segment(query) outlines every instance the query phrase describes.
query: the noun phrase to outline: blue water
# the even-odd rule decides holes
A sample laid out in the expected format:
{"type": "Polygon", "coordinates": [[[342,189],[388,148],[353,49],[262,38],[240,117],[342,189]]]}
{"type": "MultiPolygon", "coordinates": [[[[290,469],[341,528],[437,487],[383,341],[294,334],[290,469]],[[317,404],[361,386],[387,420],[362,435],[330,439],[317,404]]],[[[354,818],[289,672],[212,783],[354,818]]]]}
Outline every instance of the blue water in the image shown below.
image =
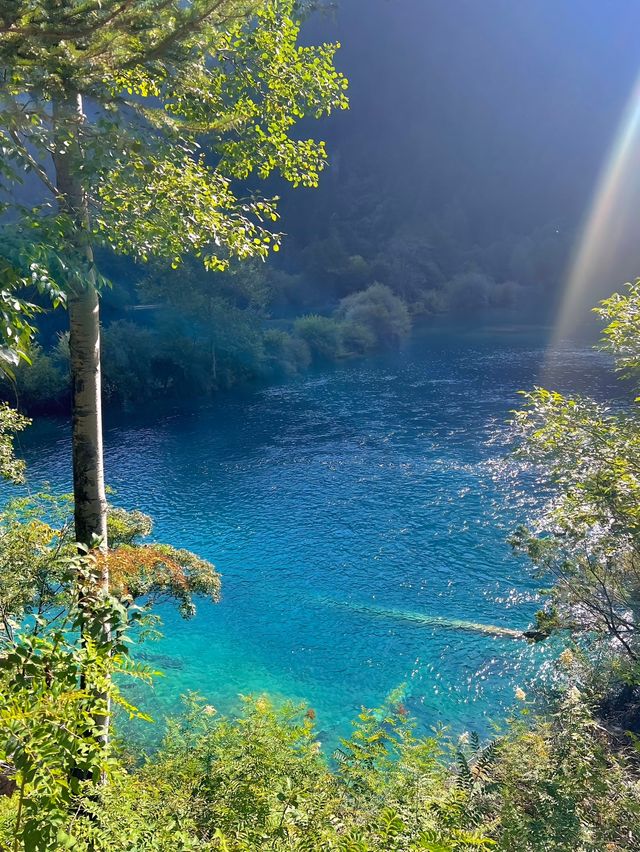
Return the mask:
{"type": "MultiPolygon", "coordinates": [[[[504,425],[521,389],[533,386],[545,366],[545,380],[565,389],[601,387],[608,382],[605,358],[586,349],[567,346],[549,357],[542,332],[521,330],[458,332],[428,331],[418,334],[403,351],[372,360],[349,363],[262,390],[220,397],[213,405],[173,411],[143,411],[106,420],[106,474],[117,504],[149,512],[155,520],[155,538],[193,550],[216,563],[223,577],[223,599],[218,605],[200,603],[196,619],[185,623],[168,607],[162,607],[164,638],[143,647],[145,657],[164,672],[152,690],[136,686],[133,697],[158,719],[179,709],[179,695],[195,689],[223,713],[238,709],[240,694],[263,693],[307,702],[315,709],[322,736],[331,743],[363,705],[376,706],[397,684],[406,683],[405,704],[425,727],[442,721],[454,730],[484,729],[513,703],[513,687],[525,683],[544,653],[518,640],[407,620],[396,613],[420,614],[518,628],[526,627],[539,603],[527,564],[513,554],[506,540],[514,525],[531,515],[542,500],[532,476],[505,462],[504,425]]],[[[45,420],[22,441],[32,492],[46,479],[57,490],[70,490],[68,424],[45,420]]]]}

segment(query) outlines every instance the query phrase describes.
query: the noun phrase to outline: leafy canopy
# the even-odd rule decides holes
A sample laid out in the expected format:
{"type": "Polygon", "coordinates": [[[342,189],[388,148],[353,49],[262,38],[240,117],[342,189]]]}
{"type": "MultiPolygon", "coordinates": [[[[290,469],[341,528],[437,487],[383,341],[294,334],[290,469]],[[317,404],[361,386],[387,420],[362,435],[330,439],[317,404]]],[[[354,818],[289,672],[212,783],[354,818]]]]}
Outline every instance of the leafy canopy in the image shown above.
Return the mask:
{"type": "MultiPolygon", "coordinates": [[[[637,400],[619,410],[588,398],[569,396],[539,388],[525,395],[527,407],[515,415],[514,428],[520,444],[519,456],[538,466],[552,488],[552,496],[534,529],[519,531],[515,543],[531,556],[543,576],[555,578],[548,609],[538,617],[543,634],[554,628],[566,628],[584,636],[604,638],[636,663],[639,657],[640,575],[640,417],[637,400]]],[[[640,378],[640,280],[621,294],[614,295],[595,310],[608,324],[604,331],[604,348],[613,355],[617,370],[637,383],[640,378]]]]}
{"type": "MultiPolygon", "coordinates": [[[[87,263],[78,247],[77,230],[86,231],[89,241],[146,261],[153,256],[169,259],[177,267],[188,253],[198,255],[209,269],[226,268],[230,258],[263,257],[280,246],[281,234],[271,230],[278,217],[276,200],[247,192],[247,180],[277,174],[294,185],[315,186],[326,161],[325,143],[295,135],[296,123],[305,116],[319,117],[347,107],[346,80],[332,65],[337,45],[302,46],[298,42],[300,26],[293,0],[189,0],[63,0],[55,4],[38,0],[15,0],[0,7],[0,63],[5,73],[0,104],[0,198],[8,199],[27,172],[37,177],[43,190],[37,206],[4,200],[13,210],[20,247],[0,263],[0,283],[11,296],[23,285],[52,286],[57,300],[61,291],[85,286],[87,263]],[[88,206],[89,218],[68,213],[52,165],[64,156],[88,206]]],[[[22,334],[17,319],[24,306],[9,301],[15,329],[8,342],[22,334]]]]}
{"type": "MultiPolygon", "coordinates": [[[[0,515],[0,652],[13,645],[20,635],[47,635],[58,630],[76,604],[77,589],[68,565],[76,566],[77,547],[73,533],[71,497],[56,497],[40,494],[33,497],[16,499],[8,504],[0,515]]],[[[159,601],[172,601],[184,618],[191,618],[196,612],[195,600],[199,597],[217,601],[220,593],[220,577],[211,563],[186,550],[159,543],[146,542],[152,531],[152,520],[142,512],[110,507],[108,514],[109,552],[105,555],[94,553],[91,557],[99,567],[103,559],[107,559],[110,576],[110,593],[123,609],[129,621],[145,628],[156,622],[151,612],[159,601]]]]}

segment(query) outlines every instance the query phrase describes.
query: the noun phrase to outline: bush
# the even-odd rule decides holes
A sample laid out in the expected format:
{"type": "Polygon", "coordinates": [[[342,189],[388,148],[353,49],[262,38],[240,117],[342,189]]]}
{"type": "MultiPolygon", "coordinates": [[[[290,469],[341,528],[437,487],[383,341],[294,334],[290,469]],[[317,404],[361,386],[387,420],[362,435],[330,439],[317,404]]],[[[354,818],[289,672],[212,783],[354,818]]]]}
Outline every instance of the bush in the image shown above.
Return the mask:
{"type": "Polygon", "coordinates": [[[395,345],[407,337],[411,329],[411,320],[406,304],[385,285],[379,283],[375,283],[366,289],[341,300],[336,316],[345,323],[360,326],[369,331],[379,345],[395,345]]]}
{"type": "Polygon", "coordinates": [[[102,331],[102,363],[104,395],[106,399],[123,402],[148,398],[153,395],[152,362],[154,347],[153,332],[132,322],[119,320],[113,323],[102,331]]]}
{"type": "Polygon", "coordinates": [[[172,722],[162,751],[141,768],[104,791],[101,802],[88,803],[89,815],[74,826],[74,836],[80,840],[79,850],[90,848],[109,852],[198,849],[255,852],[266,849],[305,852],[365,850],[458,849],[485,847],[480,831],[463,828],[468,819],[460,806],[464,798],[447,779],[447,769],[439,759],[442,746],[437,738],[414,739],[411,724],[395,700],[376,712],[363,710],[349,739],[344,740],[333,771],[318,744],[312,711],[289,704],[276,709],[266,698],[247,699],[243,716],[235,720],[216,718],[215,709],[193,699],[186,718],[172,722]]]}
{"type": "Polygon", "coordinates": [[[494,280],[485,274],[477,272],[467,272],[455,276],[449,283],[447,288],[450,306],[454,311],[465,312],[484,309],[488,307],[490,294],[495,284],[494,280]]]}
{"type": "Polygon", "coordinates": [[[373,332],[365,326],[354,322],[343,322],[340,327],[341,333],[342,348],[346,354],[362,355],[376,348],[377,340],[373,332]]]}
{"type": "MultiPolygon", "coordinates": [[[[329,762],[318,742],[312,710],[289,704],[277,708],[264,697],[246,699],[244,715],[235,719],[218,717],[214,708],[191,695],[186,716],[170,722],[162,750],[132,772],[119,774],[99,795],[71,812],[68,833],[76,838],[76,849],[97,852],[170,852],[193,849],[256,852],[265,849],[299,852],[355,852],[391,852],[496,850],[503,852],[568,852],[606,850],[617,852],[639,848],[637,813],[640,807],[637,767],[612,750],[606,736],[597,726],[580,692],[569,687],[551,715],[529,717],[526,702],[502,738],[482,744],[476,735],[462,735],[456,744],[439,735],[417,736],[397,693],[379,710],[361,710],[351,736],[343,741],[329,762]]],[[[0,832],[10,833],[16,796],[0,812],[0,832]]]]}
{"type": "MultiPolygon", "coordinates": [[[[69,376],[68,347],[65,338],[61,338],[56,346],[49,354],[45,353],[40,345],[36,344],[30,354],[31,364],[22,361],[15,370],[15,392],[19,406],[30,412],[37,413],[63,407],[68,399],[70,387],[69,376]]],[[[11,388],[5,379],[5,395],[11,396],[11,388]]]]}
{"type": "Polygon", "coordinates": [[[311,353],[307,344],[304,340],[294,336],[280,329],[271,329],[265,332],[263,340],[265,355],[265,362],[264,371],[268,374],[279,376],[292,376],[307,368],[311,362],[311,353]]]}
{"type": "Polygon", "coordinates": [[[583,696],[575,687],[570,687],[549,717],[537,719],[535,725],[516,723],[510,736],[504,740],[495,772],[496,790],[492,797],[500,825],[498,847],[505,852],[573,852],[577,850],[610,850],[614,852],[638,848],[639,842],[637,811],[640,806],[640,786],[637,775],[624,757],[613,750],[604,731],[597,725],[583,696]]]}
{"type": "Polygon", "coordinates": [[[341,354],[341,343],[340,326],[335,319],[319,315],[307,315],[296,320],[294,327],[294,335],[306,343],[314,361],[329,361],[338,359],[341,354]]]}

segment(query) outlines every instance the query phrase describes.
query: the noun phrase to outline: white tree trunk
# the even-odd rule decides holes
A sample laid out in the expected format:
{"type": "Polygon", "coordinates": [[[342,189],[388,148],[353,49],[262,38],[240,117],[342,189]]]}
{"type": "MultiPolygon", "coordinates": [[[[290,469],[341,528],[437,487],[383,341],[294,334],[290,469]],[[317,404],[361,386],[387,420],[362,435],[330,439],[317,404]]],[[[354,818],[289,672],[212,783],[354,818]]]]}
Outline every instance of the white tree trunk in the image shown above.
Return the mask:
{"type": "MultiPolygon", "coordinates": [[[[76,541],[86,548],[98,548],[106,557],[107,549],[107,505],[104,481],[102,427],[99,304],[93,256],[90,241],[88,203],[77,173],[81,160],[81,147],[78,137],[84,118],[81,99],[79,95],[55,103],[53,116],[56,129],[54,160],[59,209],[70,217],[73,230],[73,248],[81,265],[86,267],[86,274],[81,282],[73,286],[68,294],[69,338],[72,391],[72,446],[74,513],[76,541]]],[[[91,608],[91,599],[95,595],[88,593],[85,617],[86,633],[108,643],[110,636],[110,624],[102,618],[97,624],[91,608]]],[[[99,559],[99,569],[97,596],[110,590],[107,559],[99,559]]],[[[100,695],[107,705],[107,712],[96,719],[103,742],[109,742],[109,700],[107,695],[100,695]]]]}
{"type": "Polygon", "coordinates": [[[76,540],[87,547],[93,545],[97,536],[104,551],[107,545],[107,507],[104,483],[102,434],[100,345],[99,303],[95,285],[95,273],[89,235],[89,215],[87,201],[76,172],[82,158],[78,141],[69,140],[69,134],[80,129],[84,120],[81,96],[76,96],[55,104],[53,120],[57,123],[56,146],[54,161],[60,209],[69,215],[73,223],[76,237],[74,247],[87,270],[85,280],[69,294],[70,345],[73,413],[72,441],[75,515],[76,540]]]}

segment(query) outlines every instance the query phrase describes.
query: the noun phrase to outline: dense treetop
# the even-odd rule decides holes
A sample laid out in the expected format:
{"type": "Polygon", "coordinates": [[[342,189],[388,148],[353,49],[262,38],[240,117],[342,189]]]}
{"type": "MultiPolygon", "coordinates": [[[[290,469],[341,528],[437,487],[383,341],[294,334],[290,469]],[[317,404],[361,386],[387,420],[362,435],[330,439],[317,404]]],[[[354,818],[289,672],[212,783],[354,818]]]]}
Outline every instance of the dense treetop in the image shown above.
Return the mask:
{"type": "MultiPolygon", "coordinates": [[[[163,257],[178,265],[186,253],[198,254],[209,268],[225,268],[230,257],[262,256],[279,248],[280,235],[273,231],[277,200],[249,193],[241,184],[253,174],[262,179],[276,171],[292,184],[315,185],[326,160],[324,143],[296,136],[294,125],[305,115],[319,116],[347,106],[345,78],[331,64],[337,45],[301,46],[293,0],[269,0],[263,4],[223,0],[182,4],[163,0],[93,3],[69,1],[60,3],[4,3],[0,33],[0,57],[5,76],[0,112],[1,176],[4,204],[18,214],[22,233],[3,241],[5,260],[4,278],[11,290],[34,281],[60,298],[59,290],[84,286],[86,260],[70,251],[77,215],[60,203],[66,190],[52,178],[52,165],[63,156],[86,198],[88,217],[83,226],[92,242],[138,258],[163,257]],[[36,175],[44,188],[38,205],[18,205],[12,192],[27,171],[36,175]]],[[[14,337],[21,340],[16,307],[14,337]]]]}

